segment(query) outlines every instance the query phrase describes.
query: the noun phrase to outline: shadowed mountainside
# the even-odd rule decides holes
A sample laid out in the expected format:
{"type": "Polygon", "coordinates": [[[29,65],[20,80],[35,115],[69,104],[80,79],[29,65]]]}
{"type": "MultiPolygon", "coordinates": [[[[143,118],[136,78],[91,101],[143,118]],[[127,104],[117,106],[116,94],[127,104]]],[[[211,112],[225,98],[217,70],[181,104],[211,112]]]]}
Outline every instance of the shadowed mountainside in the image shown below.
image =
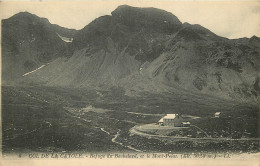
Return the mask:
{"type": "MultiPolygon", "coordinates": [[[[195,94],[202,94],[229,99],[233,99],[243,101],[259,101],[260,89],[259,77],[260,61],[260,39],[254,35],[251,39],[246,38],[231,40],[216,35],[207,29],[199,25],[193,25],[186,23],[182,24],[177,17],[170,13],[159,9],[151,8],[138,8],[124,5],[119,7],[110,15],[99,17],[75,34],[74,39],[69,48],[69,57],[59,57],[54,60],[47,66],[23,78],[20,82],[26,84],[54,86],[85,87],[107,88],[115,86],[124,88],[128,94],[135,94],[144,91],[156,93],[167,92],[195,94]]],[[[57,49],[49,48],[53,51],[57,49]]]]}
{"type": "Polygon", "coordinates": [[[77,30],[63,28],[57,25],[52,24],[45,18],[41,18],[35,15],[31,14],[27,12],[21,12],[11,17],[11,18],[2,20],[2,79],[3,83],[7,82],[9,83],[16,79],[20,77],[27,72],[34,70],[42,65],[46,64],[56,58],[62,56],[66,56],[68,51],[67,48],[67,44],[59,36],[64,36],[72,39],[77,30]]]}

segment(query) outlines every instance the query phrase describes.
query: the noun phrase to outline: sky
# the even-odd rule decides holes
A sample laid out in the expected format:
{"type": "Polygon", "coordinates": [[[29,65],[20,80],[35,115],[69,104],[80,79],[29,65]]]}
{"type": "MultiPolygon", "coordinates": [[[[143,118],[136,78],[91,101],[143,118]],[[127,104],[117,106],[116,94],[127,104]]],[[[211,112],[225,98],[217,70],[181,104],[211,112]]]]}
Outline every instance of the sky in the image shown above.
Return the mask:
{"type": "Polygon", "coordinates": [[[162,9],[172,13],[179,18],[182,23],[187,22],[191,24],[199,24],[210,30],[218,35],[232,39],[246,37],[250,38],[254,35],[260,37],[260,1],[228,1],[230,2],[222,1],[217,2],[203,1],[182,1],[156,0],[151,1],[147,0],[119,0],[115,1],[105,0],[94,1],[88,0],[82,1],[73,1],[69,0],[57,1],[33,1],[13,2],[9,0],[3,0],[0,3],[0,17],[4,19],[8,18],[15,14],[23,11],[27,11],[40,17],[48,18],[50,22],[68,28],[81,29],[96,18],[105,15],[110,15],[112,11],[116,9],[117,6],[126,4],[131,6],[140,7],[153,7],[162,9]]]}

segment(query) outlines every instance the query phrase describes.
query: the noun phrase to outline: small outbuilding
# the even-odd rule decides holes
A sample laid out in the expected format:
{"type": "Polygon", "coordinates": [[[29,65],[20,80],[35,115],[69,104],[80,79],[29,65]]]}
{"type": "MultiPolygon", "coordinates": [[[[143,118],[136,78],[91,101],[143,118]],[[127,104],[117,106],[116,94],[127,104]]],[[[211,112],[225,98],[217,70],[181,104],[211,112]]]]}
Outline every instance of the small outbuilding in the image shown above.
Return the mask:
{"type": "Polygon", "coordinates": [[[182,126],[185,127],[190,127],[190,122],[182,122],[182,126]]]}
{"type": "Polygon", "coordinates": [[[215,118],[219,118],[221,113],[222,112],[217,112],[214,114],[215,118]]]}

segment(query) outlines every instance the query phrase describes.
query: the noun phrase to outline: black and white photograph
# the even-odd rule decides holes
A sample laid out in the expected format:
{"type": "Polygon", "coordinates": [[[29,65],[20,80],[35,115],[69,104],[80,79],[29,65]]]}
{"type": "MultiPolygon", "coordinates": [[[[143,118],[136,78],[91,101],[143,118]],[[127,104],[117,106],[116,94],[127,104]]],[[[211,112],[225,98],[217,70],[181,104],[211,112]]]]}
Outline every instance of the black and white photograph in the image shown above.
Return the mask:
{"type": "Polygon", "coordinates": [[[216,162],[234,158],[242,165],[259,165],[260,149],[260,122],[259,118],[260,106],[260,1],[213,1],[123,1],[68,1],[0,1],[1,35],[1,148],[3,160],[62,160],[93,160],[102,161],[117,160],[146,160],[153,159],[157,162],[167,160],[168,164],[175,161],[196,160],[204,159],[216,162]]]}

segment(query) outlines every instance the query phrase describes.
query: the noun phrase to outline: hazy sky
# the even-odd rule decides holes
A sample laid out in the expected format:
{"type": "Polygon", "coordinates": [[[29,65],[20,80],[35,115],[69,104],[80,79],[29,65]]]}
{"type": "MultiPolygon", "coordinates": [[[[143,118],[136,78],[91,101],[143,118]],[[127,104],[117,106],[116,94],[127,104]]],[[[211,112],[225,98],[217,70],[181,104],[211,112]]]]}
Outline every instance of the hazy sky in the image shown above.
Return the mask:
{"type": "Polygon", "coordinates": [[[3,18],[8,18],[17,13],[23,11],[27,11],[42,17],[48,18],[51,23],[57,24],[68,28],[81,29],[97,17],[104,15],[108,15],[120,5],[126,4],[138,7],[153,7],[163,9],[172,13],[179,18],[182,23],[187,22],[193,24],[199,24],[209,29],[218,35],[230,38],[250,37],[254,35],[260,36],[260,2],[195,2],[191,1],[181,2],[163,0],[159,1],[150,1],[144,0],[140,1],[134,0],[125,1],[121,0],[115,1],[81,1],[73,2],[69,0],[61,2],[52,2],[48,1],[42,2],[0,2],[0,16],[3,18]]]}

